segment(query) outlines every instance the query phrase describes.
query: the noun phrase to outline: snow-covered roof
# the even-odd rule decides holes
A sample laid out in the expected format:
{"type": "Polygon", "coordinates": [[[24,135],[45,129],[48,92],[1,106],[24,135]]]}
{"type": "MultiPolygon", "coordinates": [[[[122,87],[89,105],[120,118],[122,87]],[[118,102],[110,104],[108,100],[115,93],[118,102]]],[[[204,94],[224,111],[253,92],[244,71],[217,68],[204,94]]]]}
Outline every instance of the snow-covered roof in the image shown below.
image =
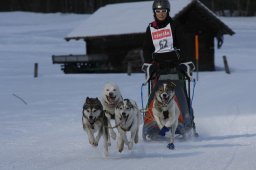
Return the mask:
{"type": "MultiPolygon", "coordinates": [[[[145,2],[121,3],[117,4],[107,5],[99,9],[88,18],[79,26],[73,30],[70,34],[67,35],[66,39],[78,39],[88,37],[111,35],[127,34],[134,33],[141,33],[146,31],[147,26],[153,19],[152,5],[153,1],[149,1],[145,2]]],[[[169,0],[171,4],[171,11],[170,15],[173,17],[180,11],[189,4],[193,0],[169,0]]]]}

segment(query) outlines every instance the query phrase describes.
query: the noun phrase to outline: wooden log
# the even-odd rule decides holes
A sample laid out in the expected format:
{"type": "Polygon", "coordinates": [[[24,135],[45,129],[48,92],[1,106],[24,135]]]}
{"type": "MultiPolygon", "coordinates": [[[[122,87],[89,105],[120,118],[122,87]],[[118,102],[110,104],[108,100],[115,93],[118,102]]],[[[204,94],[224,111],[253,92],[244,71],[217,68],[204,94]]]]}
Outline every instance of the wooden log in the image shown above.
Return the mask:
{"type": "Polygon", "coordinates": [[[38,76],[38,63],[35,63],[34,66],[34,78],[37,78],[38,76]]]}
{"type": "Polygon", "coordinates": [[[225,72],[228,74],[230,74],[230,70],[228,65],[227,58],[226,56],[223,56],[224,66],[225,68],[225,72]]]}
{"type": "Polygon", "coordinates": [[[127,74],[130,76],[132,72],[132,63],[128,62],[127,67],[127,74]]]}

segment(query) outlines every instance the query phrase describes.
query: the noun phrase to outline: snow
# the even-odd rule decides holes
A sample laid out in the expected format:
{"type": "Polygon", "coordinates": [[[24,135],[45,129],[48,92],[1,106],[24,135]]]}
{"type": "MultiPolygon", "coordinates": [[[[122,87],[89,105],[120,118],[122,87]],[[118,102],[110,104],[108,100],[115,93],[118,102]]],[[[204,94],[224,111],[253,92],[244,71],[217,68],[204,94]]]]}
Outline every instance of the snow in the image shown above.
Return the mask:
{"type": "MultiPolygon", "coordinates": [[[[176,141],[176,149],[171,151],[166,148],[167,142],[153,142],[147,143],[142,140],[141,135],[138,143],[131,152],[125,147],[122,153],[117,152],[116,142],[112,141],[109,157],[104,157],[104,150],[101,142],[98,148],[91,147],[86,134],[83,130],[81,122],[83,102],[87,96],[99,98],[104,84],[108,81],[114,81],[119,85],[124,97],[134,99],[141,108],[140,87],[144,79],[144,74],[133,74],[129,76],[125,74],[74,74],[66,75],[62,73],[59,65],[53,65],[51,59],[52,54],[82,53],[84,49],[84,43],[80,41],[67,42],[62,38],[84,20],[88,15],[62,14],[43,14],[20,12],[1,12],[0,17],[0,133],[0,170],[16,170],[63,170],[90,169],[101,170],[105,169],[140,170],[170,169],[177,170],[254,170],[256,166],[255,158],[256,150],[256,106],[255,99],[256,93],[255,89],[256,81],[255,55],[256,49],[256,17],[246,18],[220,18],[237,33],[233,36],[225,36],[225,41],[222,49],[215,51],[216,58],[215,60],[217,71],[213,72],[199,72],[199,80],[196,84],[193,105],[195,113],[195,120],[200,137],[190,139],[186,141],[176,141]],[[222,58],[223,54],[227,56],[231,74],[225,74],[222,58]],[[39,77],[34,79],[33,75],[34,63],[39,63],[39,77]],[[22,98],[27,104],[23,103],[18,97],[22,98]]],[[[146,88],[144,88],[144,105],[146,100],[146,88]]]]}
{"type": "MultiPolygon", "coordinates": [[[[153,18],[152,5],[153,1],[148,1],[146,2],[120,3],[116,4],[107,5],[99,9],[92,15],[87,19],[83,21],[80,25],[67,35],[67,38],[86,37],[94,36],[111,35],[125,34],[134,33],[140,33],[144,32],[147,25],[151,22],[153,18]]],[[[191,2],[191,0],[170,0],[171,6],[171,16],[175,16],[179,12],[191,2]]]]}

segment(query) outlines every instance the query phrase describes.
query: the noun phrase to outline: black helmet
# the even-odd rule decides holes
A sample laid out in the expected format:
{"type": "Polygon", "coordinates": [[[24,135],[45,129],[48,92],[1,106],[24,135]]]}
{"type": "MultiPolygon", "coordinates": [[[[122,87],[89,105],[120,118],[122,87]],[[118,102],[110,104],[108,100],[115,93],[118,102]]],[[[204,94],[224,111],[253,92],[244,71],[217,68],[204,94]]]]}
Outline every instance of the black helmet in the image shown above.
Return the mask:
{"type": "Polygon", "coordinates": [[[153,10],[158,9],[168,9],[166,10],[170,11],[170,5],[169,0],[154,0],[152,7],[153,10]]]}

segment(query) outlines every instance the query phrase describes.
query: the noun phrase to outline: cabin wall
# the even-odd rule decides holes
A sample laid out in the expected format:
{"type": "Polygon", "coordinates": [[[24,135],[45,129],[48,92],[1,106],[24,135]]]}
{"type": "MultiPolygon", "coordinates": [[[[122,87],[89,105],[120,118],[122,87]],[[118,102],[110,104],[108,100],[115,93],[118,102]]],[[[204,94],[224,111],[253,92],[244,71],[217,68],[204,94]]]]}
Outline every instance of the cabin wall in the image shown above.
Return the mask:
{"type": "Polygon", "coordinates": [[[188,60],[192,60],[196,65],[195,52],[195,36],[197,33],[199,40],[199,70],[202,71],[214,71],[215,69],[214,56],[214,39],[216,32],[211,25],[212,24],[210,20],[206,20],[206,18],[203,13],[202,13],[197,10],[195,10],[195,6],[194,8],[191,8],[185,12],[180,16],[174,19],[179,23],[180,27],[184,33],[184,35],[182,36],[178,36],[183,43],[182,43],[181,47],[185,56],[188,60]]]}
{"type": "MultiPolygon", "coordinates": [[[[214,39],[213,35],[207,34],[200,34],[198,35],[199,45],[199,70],[202,71],[213,71],[215,70],[214,55],[214,39]]],[[[195,53],[195,34],[193,33],[185,33],[184,36],[185,37],[181,46],[181,48],[183,52],[184,58],[186,58],[187,61],[193,61],[195,65],[196,64],[195,53]]]]}
{"type": "Polygon", "coordinates": [[[199,36],[199,70],[204,71],[215,71],[214,53],[214,37],[212,35],[206,34],[204,35],[199,36]]]}
{"type": "Polygon", "coordinates": [[[143,44],[144,36],[144,32],[143,34],[127,35],[113,36],[96,38],[94,39],[90,39],[86,40],[87,50],[87,54],[103,53],[109,56],[109,64],[114,67],[122,71],[126,71],[127,67],[127,66],[123,64],[123,62],[127,54],[130,50],[139,49],[141,49],[143,44]]]}

